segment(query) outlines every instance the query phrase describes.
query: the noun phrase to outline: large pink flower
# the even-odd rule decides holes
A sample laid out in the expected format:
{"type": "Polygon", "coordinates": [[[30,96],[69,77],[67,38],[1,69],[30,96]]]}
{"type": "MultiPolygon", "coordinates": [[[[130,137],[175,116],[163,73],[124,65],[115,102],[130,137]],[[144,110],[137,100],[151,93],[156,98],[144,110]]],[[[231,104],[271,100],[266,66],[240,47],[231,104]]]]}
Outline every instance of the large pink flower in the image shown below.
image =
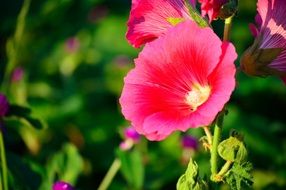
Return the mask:
{"type": "Polygon", "coordinates": [[[251,27],[252,34],[256,37],[253,45],[246,50],[241,59],[241,64],[242,68],[247,74],[259,76],[276,75],[282,77],[286,76],[286,14],[286,4],[285,0],[258,0],[257,7],[258,11],[258,15],[256,17],[256,21],[257,27],[252,24],[251,27]]]}
{"type": "MultiPolygon", "coordinates": [[[[127,40],[135,47],[137,48],[144,44],[153,40],[165,33],[167,29],[177,24],[178,23],[190,18],[187,6],[184,0],[132,0],[132,6],[128,23],[128,30],[126,36],[127,40]]],[[[192,0],[191,3],[195,3],[192,0]]]]}
{"type": "Polygon", "coordinates": [[[210,21],[211,21],[217,18],[219,14],[220,10],[222,6],[223,5],[229,1],[227,0],[199,0],[199,1],[201,4],[201,8],[202,16],[204,16],[208,15],[210,21]]]}
{"type": "Polygon", "coordinates": [[[135,129],[141,134],[145,135],[150,140],[162,140],[176,130],[185,131],[190,128],[208,125],[213,121],[218,112],[222,110],[224,104],[228,101],[235,86],[235,70],[234,61],[237,55],[232,44],[228,42],[222,42],[210,28],[200,28],[192,21],[185,21],[170,29],[163,36],[152,42],[148,43],[135,61],[135,68],[129,72],[125,79],[125,83],[120,100],[123,114],[127,120],[130,120],[135,129]]]}

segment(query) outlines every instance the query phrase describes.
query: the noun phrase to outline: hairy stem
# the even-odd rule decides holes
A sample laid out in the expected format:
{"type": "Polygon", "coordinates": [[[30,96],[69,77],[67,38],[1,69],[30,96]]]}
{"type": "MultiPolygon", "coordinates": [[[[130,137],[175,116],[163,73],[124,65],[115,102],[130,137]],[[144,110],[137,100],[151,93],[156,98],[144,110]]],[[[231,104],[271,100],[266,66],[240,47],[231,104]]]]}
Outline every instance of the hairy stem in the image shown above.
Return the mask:
{"type": "Polygon", "coordinates": [[[113,162],[106,175],[100,185],[98,189],[99,190],[106,190],[108,188],[116,174],[120,168],[121,166],[121,162],[117,157],[113,162]]]}
{"type": "Polygon", "coordinates": [[[211,158],[210,162],[211,166],[211,180],[215,181],[214,176],[216,176],[218,171],[218,153],[217,149],[219,144],[221,140],[222,127],[223,123],[224,111],[222,111],[217,117],[215,124],[214,130],[214,134],[211,149],[211,158]]]}

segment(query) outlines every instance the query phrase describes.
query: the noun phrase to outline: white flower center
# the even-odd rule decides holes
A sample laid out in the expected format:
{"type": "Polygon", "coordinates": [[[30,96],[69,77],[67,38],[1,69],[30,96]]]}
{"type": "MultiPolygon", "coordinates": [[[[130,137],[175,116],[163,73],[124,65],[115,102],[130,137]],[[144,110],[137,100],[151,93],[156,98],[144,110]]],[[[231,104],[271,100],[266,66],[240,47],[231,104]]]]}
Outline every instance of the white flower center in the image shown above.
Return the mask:
{"type": "Polygon", "coordinates": [[[198,84],[196,84],[192,86],[192,90],[187,93],[185,97],[185,99],[186,103],[190,106],[192,111],[194,111],[208,99],[210,94],[211,90],[209,86],[202,86],[198,84]]]}

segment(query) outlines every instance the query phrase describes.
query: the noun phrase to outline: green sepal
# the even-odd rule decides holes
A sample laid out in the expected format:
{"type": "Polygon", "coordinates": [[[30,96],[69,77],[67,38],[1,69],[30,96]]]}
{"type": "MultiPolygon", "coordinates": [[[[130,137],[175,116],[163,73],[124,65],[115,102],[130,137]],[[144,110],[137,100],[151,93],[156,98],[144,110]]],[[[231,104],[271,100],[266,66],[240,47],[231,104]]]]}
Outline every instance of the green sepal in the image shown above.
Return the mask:
{"type": "Polygon", "coordinates": [[[247,151],[243,142],[237,138],[232,136],[227,139],[221,142],[218,146],[218,153],[220,156],[222,158],[227,161],[229,161],[241,163],[245,161],[247,157],[247,151]]]}
{"type": "Polygon", "coordinates": [[[208,27],[210,26],[207,20],[203,18],[199,12],[194,8],[190,5],[188,6],[190,14],[193,20],[194,21],[201,27],[208,27]]]}
{"type": "Polygon", "coordinates": [[[229,185],[231,189],[232,190],[242,190],[246,189],[247,185],[249,188],[253,183],[253,178],[250,172],[251,172],[252,168],[252,164],[249,162],[245,162],[241,164],[238,163],[234,163],[231,169],[226,173],[225,178],[226,181],[229,185]]]}

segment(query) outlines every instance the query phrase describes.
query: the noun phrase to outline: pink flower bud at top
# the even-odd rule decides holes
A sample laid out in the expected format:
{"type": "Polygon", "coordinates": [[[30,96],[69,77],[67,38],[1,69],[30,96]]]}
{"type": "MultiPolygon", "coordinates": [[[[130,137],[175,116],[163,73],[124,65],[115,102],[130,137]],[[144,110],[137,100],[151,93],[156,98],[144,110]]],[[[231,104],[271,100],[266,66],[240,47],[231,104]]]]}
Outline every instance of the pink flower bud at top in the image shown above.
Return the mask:
{"type": "Polygon", "coordinates": [[[140,140],[140,136],[133,127],[129,127],[124,130],[124,135],[126,139],[130,139],[136,143],[140,140]]]}
{"type": "Polygon", "coordinates": [[[4,95],[0,93],[0,117],[2,117],[6,115],[9,109],[9,103],[5,95],[4,95]]]}
{"type": "MultiPolygon", "coordinates": [[[[154,40],[160,36],[164,35],[168,30],[170,28],[186,20],[192,20],[188,9],[188,5],[186,1],[182,0],[143,0],[145,1],[137,0],[132,0],[132,4],[129,19],[127,25],[127,30],[126,37],[129,42],[133,47],[138,48],[143,45],[154,40]]],[[[189,2],[194,6],[195,2],[196,1],[192,0],[189,2]]]]}
{"type": "Polygon", "coordinates": [[[24,75],[24,69],[22,67],[19,67],[15,68],[12,74],[11,79],[12,82],[18,82],[22,80],[24,75]]]}
{"type": "Polygon", "coordinates": [[[192,136],[188,135],[186,135],[182,137],[181,141],[182,147],[188,149],[192,149],[196,150],[198,148],[198,144],[197,139],[192,136]]]}
{"type": "Polygon", "coordinates": [[[218,18],[218,17],[220,13],[220,9],[221,11],[222,6],[228,2],[228,0],[199,0],[199,3],[201,3],[201,12],[204,17],[207,15],[209,19],[210,22],[218,18]]]}
{"type": "Polygon", "coordinates": [[[70,184],[63,181],[58,181],[54,183],[52,189],[53,190],[74,190],[74,189],[70,184]]]}

